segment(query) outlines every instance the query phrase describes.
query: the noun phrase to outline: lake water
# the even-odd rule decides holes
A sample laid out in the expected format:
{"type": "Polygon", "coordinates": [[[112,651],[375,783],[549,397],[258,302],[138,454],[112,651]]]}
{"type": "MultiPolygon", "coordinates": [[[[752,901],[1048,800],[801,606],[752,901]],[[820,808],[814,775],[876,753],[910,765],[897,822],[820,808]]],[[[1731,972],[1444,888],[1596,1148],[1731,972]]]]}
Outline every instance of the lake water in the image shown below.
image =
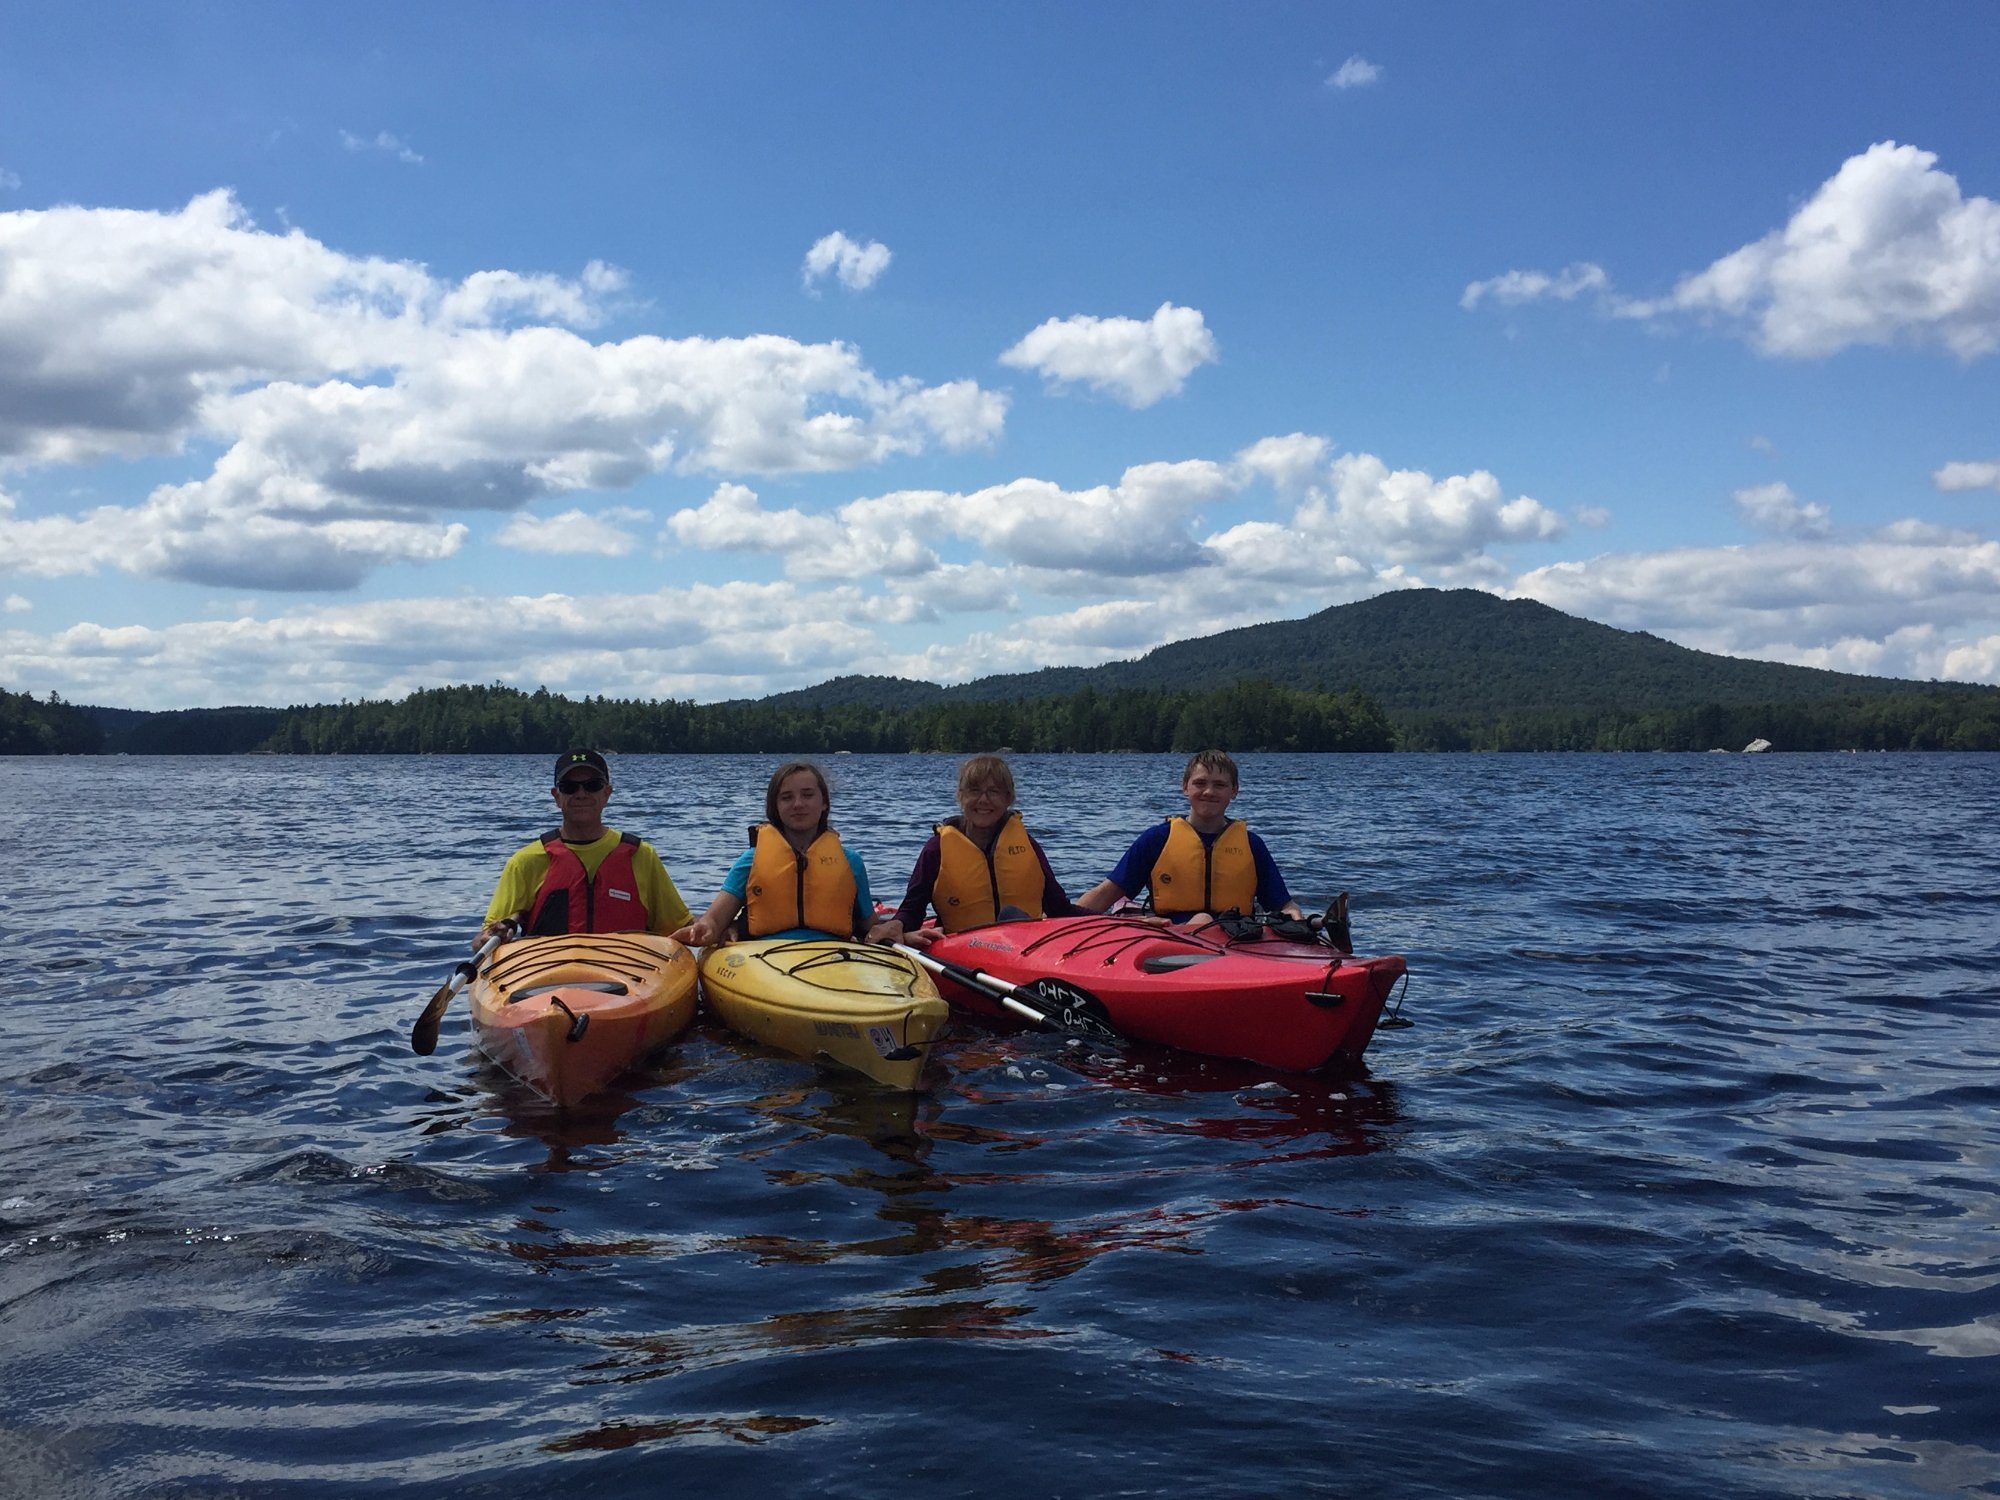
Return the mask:
{"type": "MultiPolygon", "coordinates": [[[[1365,1073],[1313,1078],[958,1025],[938,1050],[933,1087],[912,1099],[756,1050],[703,1023],[621,1093],[560,1119],[470,1050],[461,998],[434,1057],[410,1054],[409,1023],[463,952],[505,854],[550,821],[545,758],[0,760],[0,846],[12,875],[0,931],[12,964],[0,1082],[0,1493],[28,1496],[643,1496],[699,1492],[1055,1496],[1935,1496],[2000,1490],[2000,756],[1245,757],[1244,812],[1312,907],[1351,890],[1358,947],[1409,956],[1411,1029],[1377,1035],[1365,1073]]],[[[778,756],[619,759],[612,822],[651,837],[697,909],[715,891],[778,756]]],[[[1072,891],[1100,877],[1136,829],[1175,806],[1177,757],[1018,757],[1025,812],[1072,891]]],[[[832,757],[835,822],[893,900],[930,822],[950,809],[951,759],[832,757]]]]}

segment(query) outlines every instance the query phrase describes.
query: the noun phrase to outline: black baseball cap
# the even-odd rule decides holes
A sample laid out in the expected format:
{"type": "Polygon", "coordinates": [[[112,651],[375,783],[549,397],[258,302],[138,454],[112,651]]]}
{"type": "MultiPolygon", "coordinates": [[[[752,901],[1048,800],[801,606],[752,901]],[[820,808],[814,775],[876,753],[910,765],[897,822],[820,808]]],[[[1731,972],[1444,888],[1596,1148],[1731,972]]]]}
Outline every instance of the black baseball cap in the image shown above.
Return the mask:
{"type": "Polygon", "coordinates": [[[576,749],[565,753],[556,759],[554,771],[553,784],[560,784],[566,772],[581,767],[593,768],[602,775],[608,783],[611,779],[607,763],[602,755],[592,750],[576,749]]]}

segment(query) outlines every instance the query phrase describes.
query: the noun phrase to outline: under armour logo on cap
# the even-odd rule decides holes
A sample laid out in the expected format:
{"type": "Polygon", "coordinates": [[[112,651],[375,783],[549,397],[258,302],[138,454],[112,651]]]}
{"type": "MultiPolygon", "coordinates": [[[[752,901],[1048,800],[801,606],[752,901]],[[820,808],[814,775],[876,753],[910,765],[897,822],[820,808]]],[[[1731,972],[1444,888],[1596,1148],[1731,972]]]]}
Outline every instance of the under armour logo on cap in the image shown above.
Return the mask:
{"type": "Polygon", "coordinates": [[[592,768],[604,776],[608,782],[610,778],[608,766],[603,756],[594,750],[576,749],[559,756],[555,762],[554,781],[560,782],[565,772],[580,767],[592,768]]]}

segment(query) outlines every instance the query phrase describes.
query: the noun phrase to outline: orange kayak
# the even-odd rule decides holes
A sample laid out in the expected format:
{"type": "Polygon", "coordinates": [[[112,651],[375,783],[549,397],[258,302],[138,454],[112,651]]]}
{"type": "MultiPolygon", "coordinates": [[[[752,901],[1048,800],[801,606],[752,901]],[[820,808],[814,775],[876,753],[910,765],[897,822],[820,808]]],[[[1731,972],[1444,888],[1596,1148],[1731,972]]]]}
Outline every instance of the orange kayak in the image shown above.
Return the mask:
{"type": "Polygon", "coordinates": [[[529,937],[502,944],[469,985],[472,1022],[478,1044],[489,1057],[559,1106],[571,1105],[597,1091],[685,1030],[695,1016],[697,968],[694,956],[684,946],[665,937],[637,933],[529,937]]]}

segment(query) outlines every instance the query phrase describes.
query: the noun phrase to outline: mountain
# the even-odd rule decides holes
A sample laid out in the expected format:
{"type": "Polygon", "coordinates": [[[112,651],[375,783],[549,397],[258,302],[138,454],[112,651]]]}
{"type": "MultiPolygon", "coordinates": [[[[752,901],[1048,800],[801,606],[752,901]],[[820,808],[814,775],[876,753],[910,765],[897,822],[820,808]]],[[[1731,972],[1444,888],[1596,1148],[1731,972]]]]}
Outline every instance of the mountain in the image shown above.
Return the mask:
{"type": "Polygon", "coordinates": [[[1306,618],[1256,625],[1164,645],[1134,660],[988,677],[950,688],[892,678],[845,678],[781,697],[800,706],[854,702],[842,685],[866,681],[874,706],[910,706],[939,700],[1010,701],[1096,690],[1208,688],[1260,677],[1284,688],[1361,689],[1391,715],[1438,714],[1469,718],[1527,711],[1654,711],[1712,704],[1730,707],[1770,703],[1811,703],[1922,692],[2000,693],[2000,689],[1959,684],[1922,683],[1726,657],[1581,619],[1530,600],[1504,600],[1479,591],[1412,589],[1332,607],[1306,618]]]}
{"type": "Polygon", "coordinates": [[[995,745],[1044,751],[1169,750],[1224,743],[1240,749],[1603,750],[1735,748],[1765,738],[1785,749],[2000,749],[2000,687],[1903,681],[1717,656],[1569,616],[1541,604],[1467,591],[1408,590],[1277,622],[1164,645],[1134,660],[991,677],[956,686],[856,674],[761,700],[716,704],[567,697],[500,686],[427,688],[399,702],[138,713],[0,696],[0,744],[21,752],[242,753],[514,753],[579,742],[641,753],[796,751],[959,752],[995,745]]]}

